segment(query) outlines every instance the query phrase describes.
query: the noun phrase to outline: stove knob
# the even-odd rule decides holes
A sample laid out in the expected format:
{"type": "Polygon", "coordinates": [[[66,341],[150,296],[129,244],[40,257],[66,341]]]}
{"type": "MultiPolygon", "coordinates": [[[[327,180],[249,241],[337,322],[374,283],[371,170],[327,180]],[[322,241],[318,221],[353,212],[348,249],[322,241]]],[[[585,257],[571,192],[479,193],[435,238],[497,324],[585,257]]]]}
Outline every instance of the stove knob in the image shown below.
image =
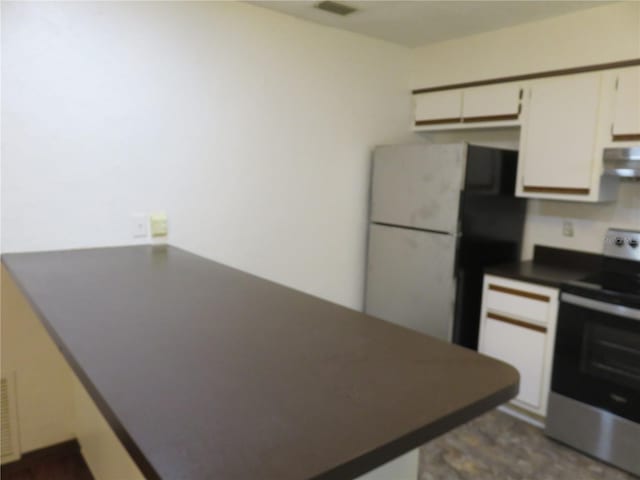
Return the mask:
{"type": "Polygon", "coordinates": [[[628,241],[628,245],[634,249],[638,247],[639,243],[637,239],[631,239],[628,241]]]}
{"type": "Polygon", "coordinates": [[[617,237],[615,240],[615,245],[620,247],[624,245],[624,239],[621,237],[617,237]]]}

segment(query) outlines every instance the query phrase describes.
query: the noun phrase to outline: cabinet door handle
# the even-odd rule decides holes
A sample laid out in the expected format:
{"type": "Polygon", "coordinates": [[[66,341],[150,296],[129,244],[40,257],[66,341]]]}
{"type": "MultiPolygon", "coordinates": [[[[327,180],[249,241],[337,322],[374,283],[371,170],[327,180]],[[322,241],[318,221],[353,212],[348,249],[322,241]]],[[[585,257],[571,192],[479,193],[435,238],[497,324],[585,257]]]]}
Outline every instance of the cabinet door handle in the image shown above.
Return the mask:
{"type": "Polygon", "coordinates": [[[443,118],[427,120],[416,120],[415,123],[416,126],[433,125],[441,124],[456,123],[460,123],[462,119],[459,117],[453,117],[449,118],[443,118]]]}
{"type": "Polygon", "coordinates": [[[548,328],[541,326],[532,324],[506,316],[490,312],[486,314],[488,318],[520,327],[525,328],[546,334],[548,328]]]}
{"type": "Polygon", "coordinates": [[[550,297],[545,295],[539,294],[534,293],[512,288],[505,287],[493,284],[489,284],[489,290],[500,292],[523,297],[531,299],[545,302],[550,303],[550,297]]]}
{"type": "Polygon", "coordinates": [[[636,133],[633,133],[629,134],[612,134],[612,141],[633,141],[640,140],[640,133],[634,134],[636,133]]]}
{"type": "Polygon", "coordinates": [[[579,195],[587,195],[591,192],[589,188],[560,187],[533,186],[524,186],[523,189],[525,192],[540,193],[562,194],[579,195]]]}
{"type": "Polygon", "coordinates": [[[500,121],[517,120],[519,116],[519,112],[515,114],[494,115],[484,116],[478,116],[464,117],[462,121],[465,123],[483,122],[500,121]]]}

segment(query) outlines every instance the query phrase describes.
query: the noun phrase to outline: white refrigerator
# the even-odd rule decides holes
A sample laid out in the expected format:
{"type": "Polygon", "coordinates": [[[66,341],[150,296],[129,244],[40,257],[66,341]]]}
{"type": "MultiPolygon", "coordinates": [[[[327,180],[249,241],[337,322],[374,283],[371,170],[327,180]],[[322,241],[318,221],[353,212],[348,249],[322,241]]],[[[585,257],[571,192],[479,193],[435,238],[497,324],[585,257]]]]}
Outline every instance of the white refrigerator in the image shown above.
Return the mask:
{"type": "Polygon", "coordinates": [[[365,301],[365,312],[427,334],[474,348],[479,319],[482,268],[488,264],[519,259],[526,201],[514,197],[517,152],[473,146],[462,143],[445,145],[414,144],[377,147],[374,152],[372,167],[365,301]]]}

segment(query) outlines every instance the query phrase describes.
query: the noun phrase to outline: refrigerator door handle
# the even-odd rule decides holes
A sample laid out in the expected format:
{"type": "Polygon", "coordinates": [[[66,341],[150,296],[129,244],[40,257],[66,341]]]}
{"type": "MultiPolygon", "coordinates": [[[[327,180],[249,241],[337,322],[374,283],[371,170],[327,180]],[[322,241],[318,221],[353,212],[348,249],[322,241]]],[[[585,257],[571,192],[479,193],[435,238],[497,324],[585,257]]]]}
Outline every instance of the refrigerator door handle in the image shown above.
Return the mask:
{"type": "MultiPolygon", "coordinates": [[[[463,300],[461,295],[456,294],[454,297],[453,313],[454,312],[450,338],[451,342],[458,343],[461,332],[460,333],[461,325],[461,321],[460,317],[462,314],[462,300],[463,300]]],[[[454,291],[458,292],[462,287],[464,283],[465,272],[462,270],[457,272],[455,276],[455,286],[454,291]]]]}
{"type": "Polygon", "coordinates": [[[371,224],[376,225],[387,227],[396,228],[407,230],[412,230],[421,232],[438,234],[443,235],[451,235],[456,236],[461,234],[455,232],[451,232],[445,231],[414,227],[403,225],[376,221],[372,221],[371,224]]]}

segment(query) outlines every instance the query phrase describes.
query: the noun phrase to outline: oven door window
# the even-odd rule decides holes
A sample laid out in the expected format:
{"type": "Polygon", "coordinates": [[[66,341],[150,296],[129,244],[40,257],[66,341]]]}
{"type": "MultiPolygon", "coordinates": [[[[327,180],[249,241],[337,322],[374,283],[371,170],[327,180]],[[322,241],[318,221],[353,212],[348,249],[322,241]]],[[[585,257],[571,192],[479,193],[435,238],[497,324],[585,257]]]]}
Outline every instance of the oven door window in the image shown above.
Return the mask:
{"type": "Polygon", "coordinates": [[[552,378],[552,390],[568,397],[606,410],[633,421],[640,422],[640,321],[598,311],[561,301],[559,311],[554,352],[554,360],[552,378]]]}
{"type": "Polygon", "coordinates": [[[583,372],[590,376],[632,388],[636,391],[640,391],[640,334],[634,333],[595,323],[590,323],[585,326],[581,367],[583,372]]]}

